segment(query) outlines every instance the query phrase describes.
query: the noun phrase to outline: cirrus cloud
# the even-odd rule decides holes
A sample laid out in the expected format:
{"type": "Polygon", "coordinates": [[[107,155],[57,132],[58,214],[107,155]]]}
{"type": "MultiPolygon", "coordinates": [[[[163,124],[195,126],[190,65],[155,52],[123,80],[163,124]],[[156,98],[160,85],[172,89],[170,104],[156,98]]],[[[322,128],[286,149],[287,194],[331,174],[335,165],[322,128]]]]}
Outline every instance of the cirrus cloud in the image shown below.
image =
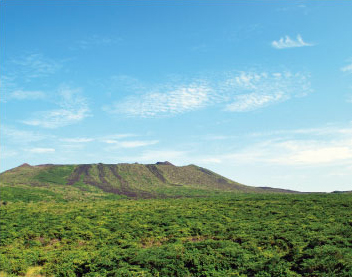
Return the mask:
{"type": "Polygon", "coordinates": [[[351,74],[352,72],[352,63],[349,64],[341,68],[341,71],[347,73],[351,74]]]}
{"type": "Polygon", "coordinates": [[[34,113],[33,117],[27,120],[24,120],[21,122],[27,125],[35,126],[52,129],[61,127],[77,123],[81,121],[86,117],[90,116],[90,110],[86,98],[83,97],[80,89],[74,89],[64,86],[59,89],[58,93],[61,99],[58,104],[60,108],[46,111],[39,111],[34,113]]]}
{"type": "Polygon", "coordinates": [[[148,146],[153,145],[159,143],[159,141],[157,140],[141,140],[127,141],[109,140],[102,141],[113,146],[113,148],[132,148],[148,146]]]}
{"type": "Polygon", "coordinates": [[[165,92],[158,92],[160,91],[146,93],[141,95],[129,97],[122,102],[118,102],[108,109],[106,106],[105,110],[114,113],[122,113],[129,116],[152,117],[159,115],[163,115],[176,114],[199,109],[208,105],[212,94],[212,89],[204,85],[192,85],[188,86],[183,86],[169,90],[165,92]]]}
{"type": "Polygon", "coordinates": [[[304,96],[312,91],[309,79],[311,75],[302,73],[292,73],[288,71],[278,72],[272,72],[251,70],[253,71],[231,72],[216,78],[205,78],[176,86],[174,85],[159,85],[149,88],[149,92],[141,93],[137,90],[134,95],[122,99],[109,106],[103,107],[103,110],[113,114],[122,114],[132,117],[143,117],[141,118],[171,116],[183,113],[199,110],[210,106],[223,105],[223,110],[231,112],[247,112],[268,106],[275,103],[284,101],[294,97],[304,96]]]}
{"type": "Polygon", "coordinates": [[[62,64],[39,53],[34,53],[14,59],[11,61],[13,64],[18,66],[16,70],[20,70],[22,76],[27,80],[34,78],[43,77],[56,73],[60,69],[62,68],[62,64]]]}
{"type": "Polygon", "coordinates": [[[293,74],[289,72],[273,72],[275,73],[263,72],[259,73],[255,72],[242,72],[237,76],[230,78],[226,81],[227,85],[227,90],[230,90],[235,93],[226,105],[224,110],[235,112],[243,112],[252,111],[275,103],[284,101],[294,97],[304,96],[311,92],[309,78],[309,74],[297,73],[293,74]]]}
{"type": "Polygon", "coordinates": [[[51,153],[55,152],[55,149],[53,148],[30,148],[32,149],[27,149],[28,152],[34,153],[38,154],[51,153]]]}
{"type": "Polygon", "coordinates": [[[292,39],[288,36],[282,37],[278,40],[271,43],[272,47],[276,48],[276,49],[295,48],[299,47],[314,46],[314,44],[305,42],[299,33],[296,38],[296,40],[292,39]]]}

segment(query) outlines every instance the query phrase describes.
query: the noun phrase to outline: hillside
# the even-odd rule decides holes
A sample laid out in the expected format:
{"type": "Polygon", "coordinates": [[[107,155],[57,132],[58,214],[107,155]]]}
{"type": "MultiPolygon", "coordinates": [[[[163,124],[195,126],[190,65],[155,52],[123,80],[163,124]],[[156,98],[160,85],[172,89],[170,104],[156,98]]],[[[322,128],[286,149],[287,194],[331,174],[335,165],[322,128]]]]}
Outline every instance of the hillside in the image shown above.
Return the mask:
{"type": "MultiPolygon", "coordinates": [[[[155,164],[129,164],[125,163],[119,164],[101,164],[57,165],[50,164],[33,166],[25,164],[0,174],[0,184],[2,188],[1,199],[14,200],[19,196],[23,197],[27,195],[29,199],[35,198],[46,199],[54,198],[65,199],[126,197],[143,198],[177,197],[186,196],[202,196],[222,192],[255,192],[260,193],[273,191],[265,188],[257,188],[243,185],[228,179],[209,170],[195,165],[175,166],[168,162],[159,162],[155,164]]],[[[275,190],[275,192],[287,192],[283,190],[275,190]]]]}

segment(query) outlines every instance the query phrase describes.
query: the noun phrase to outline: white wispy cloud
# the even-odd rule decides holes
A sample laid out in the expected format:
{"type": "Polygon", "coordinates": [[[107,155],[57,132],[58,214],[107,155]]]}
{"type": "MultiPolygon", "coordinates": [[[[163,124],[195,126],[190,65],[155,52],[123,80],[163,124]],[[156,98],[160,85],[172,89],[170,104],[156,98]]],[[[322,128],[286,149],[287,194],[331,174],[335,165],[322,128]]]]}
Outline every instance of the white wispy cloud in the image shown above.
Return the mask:
{"type": "Polygon", "coordinates": [[[273,102],[277,102],[283,100],[285,100],[285,94],[280,92],[276,93],[278,94],[272,94],[270,95],[253,93],[242,95],[236,96],[233,103],[227,105],[226,108],[227,111],[239,112],[243,112],[250,111],[257,109],[270,104],[273,102]]]}
{"type": "Polygon", "coordinates": [[[332,125],[331,126],[311,128],[307,128],[287,130],[279,130],[264,132],[257,132],[248,134],[248,137],[256,138],[262,138],[275,136],[276,137],[283,137],[300,136],[314,138],[318,137],[331,138],[338,136],[352,135],[352,128],[348,127],[339,127],[332,125]]]}
{"type": "Polygon", "coordinates": [[[260,134],[256,134],[256,140],[251,140],[249,135],[245,146],[238,150],[210,157],[203,157],[204,160],[208,159],[210,163],[213,158],[215,163],[240,164],[250,164],[290,166],[295,166],[340,165],[352,164],[352,127],[348,126],[346,127],[327,127],[308,129],[284,130],[260,134]],[[316,135],[311,136],[312,132],[316,135]]]}
{"type": "Polygon", "coordinates": [[[84,108],[77,111],[61,109],[49,111],[44,111],[35,113],[35,117],[31,119],[22,121],[25,125],[37,126],[47,128],[56,128],[74,124],[82,120],[86,117],[87,109],[84,108]]]}
{"type": "Polygon", "coordinates": [[[14,90],[18,89],[14,82],[15,78],[14,76],[10,76],[3,74],[0,77],[0,85],[1,93],[0,102],[7,102],[9,97],[9,94],[14,90]]]}
{"type": "Polygon", "coordinates": [[[27,149],[27,151],[31,153],[42,154],[47,153],[51,153],[55,152],[55,149],[53,148],[30,148],[32,149],[27,149]]]}
{"type": "Polygon", "coordinates": [[[21,73],[21,77],[26,79],[28,82],[32,78],[44,77],[55,73],[62,67],[61,63],[54,60],[46,57],[39,53],[33,53],[28,55],[19,57],[12,60],[12,64],[17,65],[17,69],[16,71],[21,73]]]}
{"type": "Polygon", "coordinates": [[[83,137],[79,138],[63,138],[59,140],[61,141],[71,143],[84,143],[91,142],[95,140],[94,138],[88,138],[83,137]]]}
{"type": "Polygon", "coordinates": [[[279,49],[292,48],[310,46],[314,46],[314,44],[305,42],[299,33],[296,38],[296,40],[292,39],[288,36],[282,37],[278,40],[272,42],[272,47],[279,49]]]}
{"type": "Polygon", "coordinates": [[[348,103],[352,103],[352,95],[348,95],[350,96],[347,96],[347,101],[348,103]]]}
{"type": "Polygon", "coordinates": [[[44,140],[51,137],[47,135],[32,131],[23,130],[10,126],[9,126],[2,124],[0,127],[1,138],[4,139],[4,137],[7,141],[24,144],[44,140]]]}
{"type": "Polygon", "coordinates": [[[149,150],[142,152],[140,155],[136,156],[131,156],[123,157],[123,160],[130,162],[139,161],[137,162],[151,163],[155,163],[159,161],[169,161],[175,164],[179,164],[177,163],[183,164],[188,161],[192,159],[188,158],[189,152],[185,151],[173,150],[149,150]]]}
{"type": "Polygon", "coordinates": [[[104,140],[105,143],[113,145],[114,148],[134,148],[147,146],[152,145],[159,143],[159,141],[157,140],[141,140],[127,141],[109,140],[104,140]]]}
{"type": "Polygon", "coordinates": [[[105,110],[115,113],[123,113],[130,116],[150,117],[182,113],[199,109],[206,106],[211,99],[212,89],[204,85],[195,84],[187,86],[183,86],[162,92],[151,92],[138,96],[133,96],[126,99],[125,101],[116,103],[111,107],[105,108],[105,110]]]}
{"type": "Polygon", "coordinates": [[[307,142],[292,142],[295,149],[282,157],[280,157],[273,161],[280,163],[284,162],[287,164],[301,165],[335,163],[333,162],[351,161],[352,157],[352,143],[349,141],[344,141],[338,140],[340,141],[325,143],[327,144],[317,144],[313,141],[310,145],[304,144],[307,142]]]}
{"type": "Polygon", "coordinates": [[[288,2],[282,2],[283,6],[280,7],[275,9],[278,12],[293,12],[293,11],[297,12],[301,12],[307,15],[309,11],[309,6],[306,4],[309,4],[305,1],[292,1],[288,2]]]}
{"type": "Polygon", "coordinates": [[[38,53],[33,53],[24,55],[11,59],[4,60],[4,71],[0,78],[1,97],[0,102],[6,102],[12,100],[43,100],[48,97],[46,92],[36,84],[33,88],[33,81],[39,78],[47,77],[56,73],[62,68],[62,62],[46,57],[42,54],[38,53]]]}
{"type": "Polygon", "coordinates": [[[288,71],[271,73],[266,71],[260,72],[253,70],[254,71],[236,72],[230,72],[216,78],[205,78],[178,85],[160,85],[149,88],[149,92],[143,93],[138,93],[114,103],[113,105],[102,107],[105,111],[116,114],[123,114],[134,117],[160,117],[174,115],[197,110],[210,106],[223,105],[226,111],[239,112],[250,111],[267,106],[277,102],[281,102],[289,99],[293,97],[304,96],[312,91],[309,82],[310,77],[309,74],[299,73],[292,73],[288,71]]]}
{"type": "Polygon", "coordinates": [[[22,121],[25,125],[37,126],[45,128],[56,128],[77,123],[81,121],[90,115],[90,110],[86,98],[82,97],[81,89],[74,89],[64,86],[59,89],[58,93],[61,99],[58,104],[60,109],[56,109],[47,111],[40,111],[35,113],[33,117],[27,120],[22,121]]]}
{"type": "Polygon", "coordinates": [[[71,47],[72,50],[79,49],[85,50],[91,47],[98,46],[108,46],[113,45],[117,43],[122,41],[122,39],[121,38],[111,37],[107,37],[96,35],[92,35],[92,36],[82,39],[76,41],[74,45],[72,46],[71,47]]]}
{"type": "Polygon", "coordinates": [[[125,138],[134,137],[138,136],[137,134],[129,133],[119,133],[115,134],[112,134],[99,137],[99,140],[105,142],[107,140],[117,140],[125,138]]]}
{"type": "Polygon", "coordinates": [[[210,134],[203,136],[202,139],[209,140],[217,141],[218,140],[225,140],[227,139],[236,137],[236,136],[220,135],[213,134],[210,134]]]}
{"type": "Polygon", "coordinates": [[[352,63],[349,64],[341,68],[341,71],[346,73],[351,74],[352,72],[352,63]]]}
{"type": "Polygon", "coordinates": [[[14,92],[13,90],[9,96],[10,99],[21,100],[34,100],[43,99],[47,96],[46,95],[43,91],[37,91],[15,90],[14,92]]]}
{"type": "Polygon", "coordinates": [[[6,102],[10,100],[42,100],[46,98],[46,93],[42,91],[38,90],[32,90],[24,89],[20,87],[16,84],[16,77],[12,76],[2,75],[0,78],[0,82],[1,96],[0,101],[2,102],[6,102]]]}
{"type": "MultiPolygon", "coordinates": [[[[8,147],[2,147],[1,150],[1,155],[0,159],[2,160],[8,158],[17,156],[19,153],[18,151],[13,149],[9,149],[8,147]]],[[[2,164],[4,164],[3,161],[2,164]]]]}
{"type": "Polygon", "coordinates": [[[227,79],[223,86],[229,95],[225,110],[235,112],[245,112],[255,110],[259,108],[265,107],[274,103],[284,101],[294,97],[307,95],[311,91],[309,79],[309,74],[285,72],[273,72],[275,73],[263,72],[259,73],[254,71],[249,71],[247,72],[242,72],[238,75],[227,79]]]}

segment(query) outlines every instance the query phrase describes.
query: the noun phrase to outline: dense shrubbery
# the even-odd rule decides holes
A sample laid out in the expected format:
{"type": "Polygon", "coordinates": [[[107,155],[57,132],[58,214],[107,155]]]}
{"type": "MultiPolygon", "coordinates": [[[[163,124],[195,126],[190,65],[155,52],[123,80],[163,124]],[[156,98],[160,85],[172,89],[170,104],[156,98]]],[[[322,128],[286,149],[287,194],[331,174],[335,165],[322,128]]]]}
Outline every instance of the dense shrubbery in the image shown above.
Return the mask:
{"type": "Polygon", "coordinates": [[[42,275],[53,276],[352,276],[352,194],[306,195],[233,195],[205,198],[155,199],[145,200],[105,200],[73,202],[13,202],[1,206],[0,229],[1,248],[0,267],[2,271],[16,276],[25,274],[30,266],[42,266],[42,275]]]}

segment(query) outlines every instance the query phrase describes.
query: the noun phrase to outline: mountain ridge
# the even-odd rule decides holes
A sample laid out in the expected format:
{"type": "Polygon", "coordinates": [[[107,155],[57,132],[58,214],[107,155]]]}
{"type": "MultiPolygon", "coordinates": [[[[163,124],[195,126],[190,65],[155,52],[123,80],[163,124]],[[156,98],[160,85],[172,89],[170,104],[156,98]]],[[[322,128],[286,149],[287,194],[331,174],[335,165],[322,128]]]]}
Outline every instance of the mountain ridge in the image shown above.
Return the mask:
{"type": "Polygon", "coordinates": [[[67,198],[67,195],[76,195],[75,197],[85,196],[90,197],[107,197],[107,195],[117,195],[121,197],[134,198],[155,198],[191,196],[205,196],[209,194],[224,193],[299,193],[294,191],[261,187],[255,187],[247,186],[224,177],[208,169],[191,164],[184,166],[176,166],[166,161],[153,164],[126,163],[110,164],[97,163],[95,164],[53,164],[32,165],[25,163],[19,166],[4,172],[0,174],[0,184],[2,188],[31,189],[39,189],[43,191],[48,190],[52,192],[59,193],[63,198],[67,198]]]}

